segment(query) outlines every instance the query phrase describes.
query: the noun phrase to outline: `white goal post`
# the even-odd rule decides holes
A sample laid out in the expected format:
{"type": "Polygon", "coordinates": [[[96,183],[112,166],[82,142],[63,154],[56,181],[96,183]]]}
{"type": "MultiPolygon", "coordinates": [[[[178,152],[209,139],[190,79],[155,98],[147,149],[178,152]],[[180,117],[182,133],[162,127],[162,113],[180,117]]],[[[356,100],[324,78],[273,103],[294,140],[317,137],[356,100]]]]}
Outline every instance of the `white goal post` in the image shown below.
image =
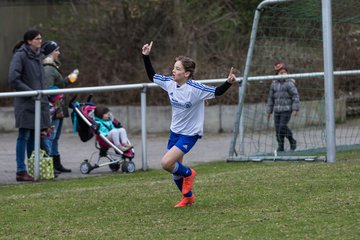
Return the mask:
{"type": "MultiPolygon", "coordinates": [[[[285,76],[278,76],[272,75],[264,76],[250,77],[250,69],[252,65],[253,54],[261,15],[269,6],[294,2],[294,0],[265,0],[259,4],[255,12],[248,51],[243,74],[243,83],[239,88],[238,105],[234,123],[233,133],[230,145],[227,161],[252,161],[275,160],[319,160],[334,163],[336,158],[336,152],[335,115],[334,111],[335,105],[334,98],[334,81],[333,76],[343,76],[360,75],[360,70],[334,71],[333,65],[332,32],[332,24],[331,1],[327,0],[322,0],[322,6],[321,8],[322,16],[323,66],[324,72],[316,72],[292,74],[285,76]],[[253,147],[257,150],[245,152],[250,147],[255,143],[265,145],[270,144],[264,138],[265,134],[270,131],[266,129],[255,137],[252,134],[250,142],[246,143],[245,139],[246,135],[245,129],[246,125],[249,121],[244,119],[244,110],[249,111],[250,108],[254,108],[254,105],[247,104],[247,109],[245,109],[245,98],[248,84],[253,81],[263,81],[280,79],[283,78],[292,78],[296,79],[309,78],[324,78],[324,105],[321,111],[325,111],[325,123],[326,131],[320,132],[320,138],[324,137],[326,147],[320,150],[326,153],[326,157],[318,154],[310,154],[315,152],[304,151],[305,148],[300,151],[295,151],[278,154],[274,148],[269,148],[260,153],[259,148],[253,147]]],[[[259,120],[254,118],[262,118],[257,115],[250,121],[255,122],[259,120]]],[[[258,132],[258,127],[254,130],[258,132]]],[[[256,108],[260,108],[257,104],[256,108]]]]}

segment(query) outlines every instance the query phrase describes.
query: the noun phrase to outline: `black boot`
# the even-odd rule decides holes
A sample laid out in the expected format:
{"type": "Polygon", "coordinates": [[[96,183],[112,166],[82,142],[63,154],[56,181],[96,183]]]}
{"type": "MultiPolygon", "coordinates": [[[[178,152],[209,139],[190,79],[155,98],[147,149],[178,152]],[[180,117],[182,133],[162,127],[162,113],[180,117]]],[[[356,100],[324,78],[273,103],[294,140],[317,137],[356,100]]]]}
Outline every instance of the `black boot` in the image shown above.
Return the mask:
{"type": "Polygon", "coordinates": [[[284,150],[284,137],[280,135],[279,134],[278,140],[277,138],[278,144],[277,152],[283,152],[284,150]]]}
{"type": "Polygon", "coordinates": [[[67,169],[62,166],[60,158],[60,155],[56,156],[53,156],[54,169],[61,172],[71,172],[71,169],[67,169]]]}
{"type": "Polygon", "coordinates": [[[297,146],[296,143],[297,143],[296,140],[292,137],[287,138],[289,139],[290,147],[290,148],[293,152],[296,148],[297,146]]]}

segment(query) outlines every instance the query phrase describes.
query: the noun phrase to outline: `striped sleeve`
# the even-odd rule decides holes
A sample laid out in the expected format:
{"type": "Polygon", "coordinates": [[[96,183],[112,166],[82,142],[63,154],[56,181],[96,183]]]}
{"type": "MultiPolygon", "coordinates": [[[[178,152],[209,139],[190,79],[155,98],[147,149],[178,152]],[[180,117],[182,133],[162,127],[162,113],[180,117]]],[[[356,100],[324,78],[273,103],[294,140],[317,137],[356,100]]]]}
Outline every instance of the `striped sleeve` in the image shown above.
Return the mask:
{"type": "Polygon", "coordinates": [[[188,84],[195,89],[197,90],[195,91],[198,97],[203,100],[210,99],[214,98],[215,96],[215,89],[217,89],[213,86],[210,86],[203,84],[197,82],[192,80],[187,81],[187,85],[188,84]]]}
{"type": "Polygon", "coordinates": [[[166,76],[159,74],[155,74],[153,78],[154,82],[155,83],[157,84],[162,88],[167,91],[168,89],[169,84],[171,83],[173,78],[171,77],[173,76],[166,76]]]}

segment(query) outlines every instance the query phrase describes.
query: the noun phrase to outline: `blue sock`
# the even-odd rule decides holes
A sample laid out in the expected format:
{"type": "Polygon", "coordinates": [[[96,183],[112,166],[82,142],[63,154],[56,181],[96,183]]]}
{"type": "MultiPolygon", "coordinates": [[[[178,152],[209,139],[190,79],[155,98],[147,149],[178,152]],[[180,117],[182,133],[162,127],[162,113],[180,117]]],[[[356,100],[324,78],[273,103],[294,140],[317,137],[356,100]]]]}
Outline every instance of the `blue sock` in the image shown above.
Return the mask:
{"type": "Polygon", "coordinates": [[[175,183],[180,191],[180,192],[182,191],[183,177],[175,175],[173,175],[173,179],[175,183]]]}
{"type": "Polygon", "coordinates": [[[188,192],[189,193],[182,195],[185,197],[190,197],[194,194],[191,193],[193,192],[192,191],[188,192]]]}
{"type": "MultiPolygon", "coordinates": [[[[175,175],[173,175],[173,179],[178,188],[179,188],[180,192],[182,191],[183,177],[175,175]]],[[[192,191],[190,191],[190,192],[182,196],[187,197],[191,197],[192,195],[192,191]]]]}
{"type": "Polygon", "coordinates": [[[180,176],[187,177],[191,175],[191,171],[190,168],[187,167],[183,165],[178,161],[175,164],[175,166],[173,170],[172,171],[173,174],[180,176]]]}

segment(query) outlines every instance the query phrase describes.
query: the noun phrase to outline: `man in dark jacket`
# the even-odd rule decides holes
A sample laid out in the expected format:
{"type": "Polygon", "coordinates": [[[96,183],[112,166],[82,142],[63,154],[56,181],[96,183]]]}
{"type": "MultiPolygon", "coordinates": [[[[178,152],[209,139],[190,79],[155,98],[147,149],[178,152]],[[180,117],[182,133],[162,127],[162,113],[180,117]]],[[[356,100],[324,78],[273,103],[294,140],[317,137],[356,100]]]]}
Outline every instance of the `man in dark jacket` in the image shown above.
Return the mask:
{"type": "MultiPolygon", "coordinates": [[[[274,119],[275,125],[276,137],[278,144],[277,151],[284,151],[284,142],[285,136],[289,141],[291,150],[295,150],[297,146],[296,145],[297,143],[293,136],[292,132],[287,125],[289,122],[292,115],[296,116],[299,110],[300,106],[300,100],[297,88],[296,87],[294,79],[282,79],[273,81],[270,88],[268,97],[267,106],[268,119],[270,119],[272,113],[274,113],[274,119]]],[[[287,75],[288,71],[284,63],[278,62],[274,67],[276,75],[287,75]]]]}
{"type": "MultiPolygon", "coordinates": [[[[16,45],[13,51],[13,56],[10,64],[9,73],[9,84],[17,91],[25,91],[42,90],[47,89],[46,83],[44,77],[44,71],[42,63],[41,45],[42,41],[40,32],[33,30],[29,30],[24,35],[24,39],[16,45]]],[[[35,105],[35,99],[32,97],[15,97],[15,127],[19,129],[16,148],[16,158],[17,166],[16,181],[33,181],[32,177],[28,175],[25,163],[25,153],[27,150],[27,157],[29,158],[34,148],[35,105]]],[[[50,127],[50,122],[49,103],[46,95],[41,98],[41,129],[45,129],[50,127]]]]}

